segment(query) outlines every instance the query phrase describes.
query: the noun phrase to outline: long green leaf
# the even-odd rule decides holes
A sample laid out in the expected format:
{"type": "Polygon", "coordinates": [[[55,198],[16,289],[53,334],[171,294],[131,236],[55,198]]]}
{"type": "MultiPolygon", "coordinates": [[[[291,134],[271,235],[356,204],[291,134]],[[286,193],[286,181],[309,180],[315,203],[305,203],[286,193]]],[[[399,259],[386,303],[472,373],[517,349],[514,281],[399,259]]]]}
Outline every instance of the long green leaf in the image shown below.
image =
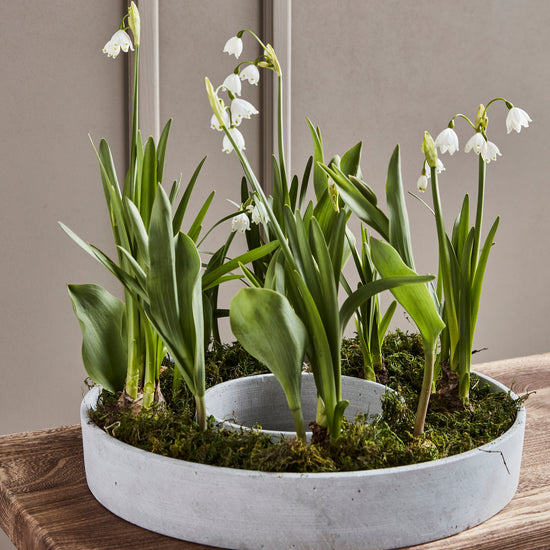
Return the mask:
{"type": "Polygon", "coordinates": [[[426,283],[436,278],[431,275],[419,276],[413,272],[409,273],[403,273],[399,275],[388,276],[362,285],[345,300],[340,309],[340,326],[342,335],[349,321],[360,305],[375,295],[385,290],[391,290],[394,294],[400,287],[404,287],[409,285],[420,286],[419,283],[426,283]]]}
{"type": "Polygon", "coordinates": [[[174,235],[180,231],[184,216],[187,209],[192,192],[200,172],[207,158],[206,155],[201,161],[195,170],[187,186],[179,203],[173,218],[173,231],[174,235]]]}
{"type": "Polygon", "coordinates": [[[497,217],[488,234],[481,252],[479,258],[472,283],[472,296],[471,323],[472,331],[475,330],[481,297],[481,293],[484,275],[488,259],[495,235],[499,225],[500,217],[497,217]]]}
{"type": "Polygon", "coordinates": [[[142,162],[141,180],[138,185],[140,194],[139,208],[145,227],[148,228],[149,226],[151,211],[155,196],[157,187],[157,160],[155,144],[153,138],[149,137],[146,144],[142,162]]]}
{"type": "Polygon", "coordinates": [[[319,128],[315,129],[309,119],[307,121],[312,136],[314,149],[313,179],[315,195],[318,200],[326,190],[328,185],[328,179],[326,173],[320,168],[320,164],[324,164],[324,157],[322,140],[319,128]]]}
{"type": "Polygon", "coordinates": [[[124,318],[125,314],[125,304],[98,285],[86,284],[88,285],[69,285],[68,289],[75,313],[80,324],[83,339],[82,348],[83,363],[90,378],[96,383],[113,393],[122,390],[126,376],[127,358],[127,347],[124,318]]]}
{"type": "MultiPolygon", "coordinates": [[[[432,296],[426,285],[421,284],[397,286],[390,289],[393,295],[409,314],[417,326],[425,342],[430,345],[434,345],[440,333],[445,326],[433,301],[432,296]]],[[[371,238],[370,243],[372,258],[379,273],[384,277],[402,277],[411,276],[418,277],[415,272],[406,265],[393,247],[385,242],[371,238]]],[[[432,280],[433,276],[425,276],[432,280]]]]}
{"type": "Polygon", "coordinates": [[[232,298],[230,310],[230,321],[232,330],[239,341],[248,352],[268,367],[282,386],[295,421],[297,434],[305,441],[305,429],[301,406],[301,371],[307,336],[305,327],[290,305],[287,298],[269,289],[257,288],[243,288],[232,298]]]}
{"type": "Polygon", "coordinates": [[[313,158],[314,157],[310,156],[306,164],[302,178],[300,190],[300,196],[299,194],[298,204],[293,207],[294,211],[297,207],[297,209],[301,210],[303,206],[305,199],[309,182],[311,170],[313,163],[313,158]]]}
{"type": "Polygon", "coordinates": [[[340,168],[344,175],[345,175],[349,178],[350,176],[355,177],[361,177],[360,163],[361,157],[362,145],[361,141],[344,153],[340,161],[340,168]]]}
{"type": "Polygon", "coordinates": [[[275,251],[279,245],[278,241],[273,241],[255,249],[244,253],[229,261],[215,269],[209,272],[204,274],[202,281],[203,287],[204,289],[212,287],[214,282],[219,278],[225,275],[231,271],[239,267],[239,263],[247,264],[263,257],[275,251]]]}
{"type": "Polygon", "coordinates": [[[356,187],[336,166],[328,167],[321,164],[321,168],[333,179],[337,186],[341,197],[351,210],[357,216],[364,222],[374,229],[385,239],[389,240],[389,221],[386,215],[375,205],[365,198],[361,192],[356,187]]]}
{"type": "Polygon", "coordinates": [[[165,159],[166,150],[170,128],[171,127],[172,119],[169,119],[166,124],[160,136],[157,148],[157,182],[162,184],[163,180],[164,165],[165,159]]]}
{"type": "Polygon", "coordinates": [[[399,144],[397,145],[390,159],[387,175],[386,188],[386,198],[388,207],[389,229],[389,243],[396,249],[407,266],[414,270],[414,262],[411,241],[409,222],[402,182],[399,144]]]}

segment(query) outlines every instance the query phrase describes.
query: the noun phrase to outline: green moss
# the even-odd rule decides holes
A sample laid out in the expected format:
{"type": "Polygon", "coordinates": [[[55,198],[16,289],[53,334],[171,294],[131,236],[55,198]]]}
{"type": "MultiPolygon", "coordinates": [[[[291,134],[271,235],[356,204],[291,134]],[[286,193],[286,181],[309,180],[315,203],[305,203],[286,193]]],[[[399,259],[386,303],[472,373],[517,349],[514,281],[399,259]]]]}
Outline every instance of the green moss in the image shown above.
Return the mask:
{"type": "MultiPolygon", "coordinates": [[[[477,377],[472,376],[469,408],[449,413],[434,399],[427,416],[425,433],[419,437],[413,437],[414,420],[418,392],[421,385],[423,364],[421,340],[418,336],[397,332],[387,337],[383,349],[385,383],[397,392],[398,396],[388,393],[383,400],[383,415],[371,424],[359,417],[355,423],[345,423],[341,438],[326,443],[307,445],[295,439],[274,443],[258,432],[231,433],[218,431],[211,422],[206,432],[199,432],[193,420],[194,402],[185,390],[173,393],[172,384],[172,367],[168,367],[161,376],[161,389],[167,400],[167,406],[156,406],[137,415],[118,406],[117,397],[103,392],[103,405],[93,415],[93,420],[116,438],[142,449],[174,458],[226,467],[282,472],[309,472],[350,471],[390,467],[433,460],[470,450],[496,438],[506,431],[515,421],[518,404],[504,393],[494,394],[477,377]]],[[[233,378],[267,371],[238,345],[217,347],[208,354],[206,368],[208,386],[233,378]]],[[[342,372],[347,375],[356,375],[362,371],[363,360],[356,340],[344,340],[342,348],[342,372]]]]}

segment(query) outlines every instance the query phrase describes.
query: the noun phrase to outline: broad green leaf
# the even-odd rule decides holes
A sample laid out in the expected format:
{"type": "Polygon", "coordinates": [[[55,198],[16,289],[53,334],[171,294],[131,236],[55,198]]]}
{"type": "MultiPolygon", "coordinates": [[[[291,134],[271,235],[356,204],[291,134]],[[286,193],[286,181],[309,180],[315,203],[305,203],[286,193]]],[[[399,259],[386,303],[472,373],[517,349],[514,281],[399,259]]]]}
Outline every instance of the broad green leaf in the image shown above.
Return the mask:
{"type": "Polygon", "coordinates": [[[324,403],[329,425],[331,425],[335,409],[339,399],[333,367],[333,354],[320,313],[308,287],[297,270],[288,270],[289,282],[287,289],[289,300],[293,305],[296,312],[306,327],[308,338],[306,345],[306,351],[310,359],[317,389],[324,403]]]}
{"type": "MultiPolygon", "coordinates": [[[[409,314],[417,326],[425,342],[429,345],[434,345],[440,333],[445,326],[433,301],[432,296],[426,285],[421,284],[397,286],[389,290],[409,314]]],[[[405,264],[395,249],[391,245],[371,237],[370,244],[372,258],[376,268],[382,277],[419,277],[416,273],[405,264]]],[[[433,276],[425,276],[432,280],[433,276]]]]}
{"type": "Polygon", "coordinates": [[[127,347],[124,318],[125,314],[125,304],[98,285],[86,284],[88,285],[69,285],[68,289],[75,313],[80,324],[83,339],[82,348],[82,355],[85,369],[92,380],[109,391],[114,393],[123,389],[126,375],[127,363],[127,347]]]}
{"type": "Polygon", "coordinates": [[[377,205],[377,197],[373,190],[361,179],[352,175],[348,176],[349,180],[353,183],[358,191],[360,191],[364,198],[375,206],[377,205]]]}
{"type": "Polygon", "coordinates": [[[304,325],[292,308],[287,298],[269,289],[255,288],[243,288],[232,299],[230,309],[230,321],[232,331],[243,347],[252,355],[268,367],[282,386],[292,413],[295,419],[297,434],[305,440],[305,430],[301,407],[301,372],[305,349],[307,334],[304,325]]]}
{"type": "Polygon", "coordinates": [[[349,178],[350,176],[355,177],[361,177],[360,163],[361,157],[362,145],[361,141],[344,153],[340,161],[340,165],[339,166],[344,175],[345,175],[349,178]]]}
{"type": "Polygon", "coordinates": [[[200,258],[194,244],[189,245],[190,238],[180,233],[174,240],[171,219],[171,209],[169,199],[160,185],[153,206],[149,235],[149,245],[150,267],[147,277],[147,293],[149,301],[145,308],[148,317],[174,359],[192,393],[196,396],[200,394],[201,381],[195,376],[196,362],[196,342],[200,341],[201,350],[203,341],[203,328],[202,293],[200,289],[200,275],[201,265],[200,258]],[[196,318],[200,316],[200,327],[195,326],[196,318]],[[197,285],[199,289],[199,299],[197,299],[197,285]]]}
{"type": "Polygon", "coordinates": [[[316,298],[316,304],[323,318],[326,333],[330,343],[333,354],[333,364],[339,365],[339,357],[335,355],[340,353],[339,343],[342,337],[339,328],[338,290],[340,273],[335,276],[328,248],[321,229],[314,217],[310,226],[310,232],[312,244],[312,249],[317,266],[319,277],[320,288],[322,292],[322,296],[316,298]]]}
{"type": "Polygon", "coordinates": [[[194,392],[195,396],[204,396],[205,386],[204,341],[204,331],[203,298],[201,272],[201,261],[200,256],[193,240],[187,235],[180,232],[176,238],[175,250],[176,254],[175,273],[178,297],[178,303],[180,326],[182,327],[184,340],[174,343],[180,346],[186,346],[191,352],[193,359],[193,366],[194,392]]]}
{"type": "Polygon", "coordinates": [[[386,197],[388,209],[389,227],[389,243],[396,249],[407,266],[414,270],[414,264],[408,215],[405,200],[402,181],[399,145],[397,145],[390,159],[387,175],[386,188],[386,197]]]}

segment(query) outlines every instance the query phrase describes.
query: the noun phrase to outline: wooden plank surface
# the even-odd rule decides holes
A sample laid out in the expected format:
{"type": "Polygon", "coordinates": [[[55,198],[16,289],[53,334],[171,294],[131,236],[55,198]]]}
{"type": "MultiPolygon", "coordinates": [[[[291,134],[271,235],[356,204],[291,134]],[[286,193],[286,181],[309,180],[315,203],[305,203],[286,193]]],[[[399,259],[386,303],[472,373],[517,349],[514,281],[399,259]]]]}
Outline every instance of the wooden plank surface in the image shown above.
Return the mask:
{"type": "MultiPolygon", "coordinates": [[[[79,425],[0,437],[0,526],[20,550],[120,550],[134,548],[149,548],[161,550],[204,550],[211,547],[176,540],[143,530],[116,517],[97,503],[89,491],[85,482],[79,425]]],[[[511,503],[500,513],[483,524],[450,538],[414,547],[414,550],[459,550],[472,549],[495,550],[533,550],[550,548],[550,353],[529,357],[476,365],[476,369],[514,388],[519,395],[528,391],[536,391],[527,402],[527,427],[519,489],[511,503]]]]}

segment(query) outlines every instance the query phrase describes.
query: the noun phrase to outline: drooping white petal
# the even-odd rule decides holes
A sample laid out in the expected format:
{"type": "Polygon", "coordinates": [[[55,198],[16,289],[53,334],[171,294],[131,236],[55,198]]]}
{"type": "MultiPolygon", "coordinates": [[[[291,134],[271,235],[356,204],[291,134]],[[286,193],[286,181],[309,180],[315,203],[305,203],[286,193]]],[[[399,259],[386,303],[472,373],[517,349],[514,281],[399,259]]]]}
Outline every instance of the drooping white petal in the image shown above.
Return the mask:
{"type": "Polygon", "coordinates": [[[466,144],[464,150],[467,154],[472,148],[476,154],[481,154],[480,153],[485,147],[486,141],[482,134],[478,132],[471,137],[466,144]]]}
{"type": "Polygon", "coordinates": [[[428,179],[426,175],[421,175],[418,179],[417,183],[417,187],[419,191],[424,192],[427,188],[428,183],[428,179]]]}
{"type": "Polygon", "coordinates": [[[521,127],[529,127],[529,122],[532,122],[532,120],[528,114],[522,109],[517,107],[514,107],[509,110],[506,120],[507,134],[514,130],[519,133],[521,131],[521,127]]]}
{"type": "Polygon", "coordinates": [[[481,150],[481,155],[484,161],[488,163],[492,160],[495,161],[497,160],[497,155],[502,156],[497,146],[493,142],[487,141],[485,147],[481,150]]]}
{"type": "MultiPolygon", "coordinates": [[[[243,136],[241,132],[235,128],[230,128],[229,132],[236,144],[238,150],[245,150],[245,141],[243,136]]],[[[224,135],[222,147],[223,151],[229,154],[234,150],[232,145],[227,135],[224,135]]]]}
{"type": "Polygon", "coordinates": [[[438,146],[442,154],[448,151],[451,156],[459,149],[458,137],[455,131],[451,128],[446,128],[436,137],[435,143],[436,149],[438,146]]]}
{"type": "Polygon", "coordinates": [[[247,214],[243,212],[235,216],[232,220],[232,231],[234,232],[238,231],[242,233],[250,229],[250,222],[249,218],[247,214]]]}
{"type": "MultiPolygon", "coordinates": [[[[442,162],[439,158],[437,158],[436,165],[436,173],[441,173],[441,172],[446,170],[445,167],[442,162]]],[[[431,177],[431,171],[430,167],[427,162],[428,161],[425,161],[424,168],[426,173],[426,177],[429,178],[431,177]]]]}
{"type": "Polygon", "coordinates": [[[252,114],[258,114],[259,112],[251,103],[245,100],[236,98],[232,101],[231,108],[231,118],[234,125],[238,126],[243,118],[250,119],[252,114]]]}
{"type": "MultiPolygon", "coordinates": [[[[211,128],[220,131],[222,131],[222,126],[216,115],[214,114],[211,118],[211,128]]],[[[229,127],[231,122],[230,117],[227,111],[224,108],[223,113],[223,120],[224,126],[229,127]]]]}
{"type": "Polygon", "coordinates": [[[240,96],[241,94],[241,81],[236,73],[232,73],[226,77],[222,85],[225,89],[230,91],[233,95],[240,96]]]}
{"type": "Polygon", "coordinates": [[[246,67],[240,72],[240,76],[241,80],[248,80],[249,84],[256,85],[258,84],[260,78],[260,74],[258,68],[254,65],[251,64],[246,67]]]}
{"type": "Polygon", "coordinates": [[[259,210],[258,205],[254,205],[253,210],[252,208],[251,214],[252,222],[256,224],[257,225],[261,223],[262,221],[262,217],[260,213],[260,208],[259,210]]]}
{"type": "Polygon", "coordinates": [[[116,58],[120,52],[121,48],[123,52],[128,52],[129,49],[134,50],[131,39],[127,32],[121,29],[115,32],[108,43],[104,46],[103,51],[105,53],[110,57],[116,58]]]}
{"type": "Polygon", "coordinates": [[[224,53],[228,53],[230,55],[234,55],[238,59],[243,49],[243,44],[241,39],[236,36],[232,36],[226,43],[223,50],[224,53]]]}

